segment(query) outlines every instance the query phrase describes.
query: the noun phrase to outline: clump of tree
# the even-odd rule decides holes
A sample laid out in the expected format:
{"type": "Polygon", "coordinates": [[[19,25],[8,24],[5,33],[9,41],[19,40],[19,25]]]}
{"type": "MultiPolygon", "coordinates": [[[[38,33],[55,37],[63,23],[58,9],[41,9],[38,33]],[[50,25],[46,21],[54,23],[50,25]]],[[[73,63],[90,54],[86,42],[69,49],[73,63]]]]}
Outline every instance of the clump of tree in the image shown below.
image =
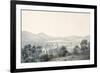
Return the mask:
{"type": "Polygon", "coordinates": [[[31,62],[35,62],[40,61],[39,57],[41,53],[41,50],[42,46],[34,46],[33,44],[33,46],[30,44],[26,45],[25,44],[24,48],[21,49],[21,62],[24,63],[31,62]]]}
{"type": "Polygon", "coordinates": [[[73,54],[78,55],[80,54],[80,47],[77,45],[74,47],[73,54]]]}
{"type": "Polygon", "coordinates": [[[86,40],[82,40],[80,44],[81,48],[82,54],[90,54],[90,42],[86,40]]]}
{"type": "Polygon", "coordinates": [[[59,51],[60,51],[59,56],[62,57],[63,55],[63,57],[67,55],[69,52],[68,52],[66,47],[64,46],[62,46],[59,51]]]}
{"type": "Polygon", "coordinates": [[[81,41],[80,44],[75,46],[73,50],[73,54],[77,55],[82,54],[87,55],[88,54],[89,56],[90,52],[90,42],[87,40],[85,39],[81,41]]]}

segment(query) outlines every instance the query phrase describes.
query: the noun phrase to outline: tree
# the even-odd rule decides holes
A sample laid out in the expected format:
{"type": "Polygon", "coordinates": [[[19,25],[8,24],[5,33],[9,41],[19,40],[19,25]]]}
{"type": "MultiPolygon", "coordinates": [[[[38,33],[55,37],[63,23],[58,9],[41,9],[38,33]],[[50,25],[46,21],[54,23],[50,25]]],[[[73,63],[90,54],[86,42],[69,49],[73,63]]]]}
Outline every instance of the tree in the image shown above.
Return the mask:
{"type": "Polygon", "coordinates": [[[67,54],[65,53],[69,53],[68,52],[65,46],[62,46],[60,50],[61,56],[65,56],[67,54]]]}
{"type": "Polygon", "coordinates": [[[82,54],[86,55],[90,55],[90,42],[86,40],[82,40],[80,44],[81,46],[81,48],[82,54]]]}
{"type": "Polygon", "coordinates": [[[33,60],[33,55],[32,51],[33,53],[31,44],[27,44],[29,45],[25,45],[23,49],[21,50],[22,62],[25,62],[23,63],[28,62],[32,62],[33,60]]]}
{"type": "Polygon", "coordinates": [[[30,49],[32,47],[31,44],[27,44],[29,45],[25,45],[24,48],[25,49],[30,49]]]}
{"type": "Polygon", "coordinates": [[[27,51],[23,48],[21,50],[21,62],[24,63],[26,62],[26,60],[28,57],[27,51]]]}
{"type": "Polygon", "coordinates": [[[74,48],[73,53],[76,55],[80,54],[80,48],[77,44],[74,48]]]}
{"type": "Polygon", "coordinates": [[[82,52],[83,52],[88,49],[88,41],[86,40],[82,40],[81,43],[80,42],[82,52]]]}
{"type": "Polygon", "coordinates": [[[32,53],[35,53],[36,47],[34,44],[32,47],[32,53]]]}

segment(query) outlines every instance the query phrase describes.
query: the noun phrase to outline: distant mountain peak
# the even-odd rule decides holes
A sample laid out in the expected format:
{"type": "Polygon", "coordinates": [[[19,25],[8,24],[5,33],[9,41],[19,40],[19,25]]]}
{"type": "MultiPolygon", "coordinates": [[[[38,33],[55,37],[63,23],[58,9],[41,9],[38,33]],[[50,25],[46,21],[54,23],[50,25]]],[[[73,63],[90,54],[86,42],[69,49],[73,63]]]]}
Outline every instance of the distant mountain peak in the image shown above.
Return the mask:
{"type": "Polygon", "coordinates": [[[22,33],[31,33],[27,31],[26,31],[22,31],[22,33]]]}
{"type": "Polygon", "coordinates": [[[50,36],[42,32],[37,34],[38,36],[47,38],[50,37],[50,36]]]}
{"type": "Polygon", "coordinates": [[[47,35],[45,33],[41,32],[42,33],[38,33],[38,35],[47,35]]]}

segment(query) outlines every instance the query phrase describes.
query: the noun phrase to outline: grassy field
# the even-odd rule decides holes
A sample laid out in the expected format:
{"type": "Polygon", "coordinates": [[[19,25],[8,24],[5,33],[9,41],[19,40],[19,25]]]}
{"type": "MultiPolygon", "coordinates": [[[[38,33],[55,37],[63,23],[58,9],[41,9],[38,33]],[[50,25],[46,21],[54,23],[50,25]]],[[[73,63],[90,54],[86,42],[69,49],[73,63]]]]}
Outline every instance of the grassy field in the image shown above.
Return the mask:
{"type": "Polygon", "coordinates": [[[81,55],[71,55],[63,57],[62,57],[51,59],[51,61],[68,61],[81,60],[89,60],[90,58],[90,56],[88,55],[83,55],[79,54],[81,55]]]}

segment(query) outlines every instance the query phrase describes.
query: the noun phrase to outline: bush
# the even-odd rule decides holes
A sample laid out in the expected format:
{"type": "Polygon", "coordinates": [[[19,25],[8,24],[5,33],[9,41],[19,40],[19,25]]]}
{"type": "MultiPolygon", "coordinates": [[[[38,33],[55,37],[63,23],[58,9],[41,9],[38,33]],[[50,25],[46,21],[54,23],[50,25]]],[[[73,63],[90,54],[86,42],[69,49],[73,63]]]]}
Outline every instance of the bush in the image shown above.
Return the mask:
{"type": "Polygon", "coordinates": [[[42,61],[49,61],[50,59],[48,55],[49,54],[45,54],[41,56],[40,59],[42,61]]]}
{"type": "Polygon", "coordinates": [[[81,50],[84,52],[88,47],[87,48],[88,42],[87,40],[82,40],[80,44],[81,46],[81,50]]]}
{"type": "Polygon", "coordinates": [[[69,53],[68,52],[65,46],[62,46],[60,50],[60,56],[65,56],[67,54],[65,53],[69,53]]]}
{"type": "Polygon", "coordinates": [[[81,48],[82,54],[86,55],[87,53],[89,56],[90,52],[90,43],[86,40],[82,40],[80,44],[81,46],[81,48]]]}
{"type": "Polygon", "coordinates": [[[73,54],[77,55],[80,54],[80,47],[77,45],[74,47],[73,54]]]}

